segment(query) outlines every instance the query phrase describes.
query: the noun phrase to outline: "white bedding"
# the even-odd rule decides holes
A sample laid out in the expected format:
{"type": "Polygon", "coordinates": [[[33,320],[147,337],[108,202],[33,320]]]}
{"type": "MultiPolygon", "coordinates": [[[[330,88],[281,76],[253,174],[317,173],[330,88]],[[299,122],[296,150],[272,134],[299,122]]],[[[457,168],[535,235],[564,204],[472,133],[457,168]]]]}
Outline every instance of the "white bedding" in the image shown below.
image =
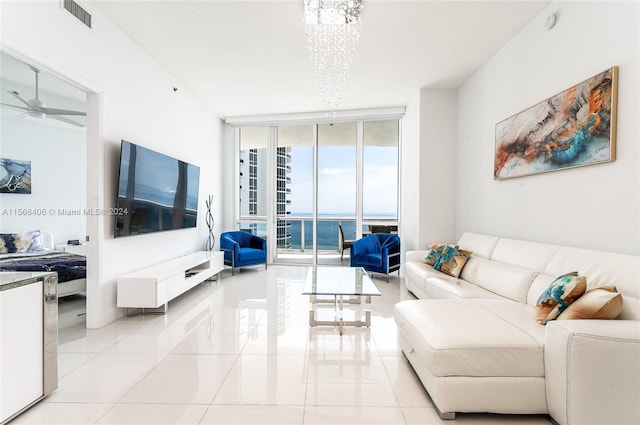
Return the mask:
{"type": "MultiPolygon", "coordinates": [[[[54,240],[53,235],[49,232],[41,231],[44,250],[27,252],[11,253],[0,254],[0,260],[13,258],[14,257],[19,257],[30,256],[37,257],[45,254],[49,254],[59,252],[54,250],[54,240]]],[[[63,297],[78,294],[84,294],[86,291],[86,278],[82,278],[80,279],[76,279],[64,282],[59,282],[58,287],[58,297],[63,297]]]]}

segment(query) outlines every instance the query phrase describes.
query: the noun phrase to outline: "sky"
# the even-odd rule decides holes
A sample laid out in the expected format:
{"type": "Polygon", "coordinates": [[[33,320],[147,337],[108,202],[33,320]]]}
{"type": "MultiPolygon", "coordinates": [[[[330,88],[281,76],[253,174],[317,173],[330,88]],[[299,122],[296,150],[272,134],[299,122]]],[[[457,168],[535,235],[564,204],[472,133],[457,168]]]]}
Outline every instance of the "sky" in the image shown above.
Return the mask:
{"type": "MultiPolygon", "coordinates": [[[[319,173],[318,214],[323,215],[339,215],[355,216],[356,210],[356,150],[354,146],[321,146],[319,150],[318,165],[319,173]]],[[[395,215],[397,210],[397,149],[388,147],[365,147],[364,159],[363,207],[365,216],[395,215]]],[[[290,210],[292,214],[311,214],[313,201],[313,151],[311,147],[293,147],[291,151],[291,179],[290,210]]]]}

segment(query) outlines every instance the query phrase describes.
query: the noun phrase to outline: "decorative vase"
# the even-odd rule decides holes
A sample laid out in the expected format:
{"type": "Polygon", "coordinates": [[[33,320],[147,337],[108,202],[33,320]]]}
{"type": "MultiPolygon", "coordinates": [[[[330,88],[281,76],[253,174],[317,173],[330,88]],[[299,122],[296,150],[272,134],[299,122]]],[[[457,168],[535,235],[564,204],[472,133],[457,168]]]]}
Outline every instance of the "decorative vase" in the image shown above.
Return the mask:
{"type": "Polygon", "coordinates": [[[213,195],[209,195],[206,201],[207,213],[206,218],[206,222],[208,229],[208,237],[206,243],[206,250],[212,251],[215,244],[215,238],[213,233],[214,221],[211,209],[213,199],[213,195]]]}

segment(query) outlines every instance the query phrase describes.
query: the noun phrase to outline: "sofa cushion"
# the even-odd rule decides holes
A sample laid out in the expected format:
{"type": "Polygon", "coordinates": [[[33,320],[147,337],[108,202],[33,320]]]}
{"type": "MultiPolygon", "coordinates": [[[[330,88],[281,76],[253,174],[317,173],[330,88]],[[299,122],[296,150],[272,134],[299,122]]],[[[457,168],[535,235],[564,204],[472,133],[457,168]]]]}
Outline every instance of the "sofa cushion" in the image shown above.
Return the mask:
{"type": "Polygon", "coordinates": [[[428,254],[429,250],[409,250],[411,251],[406,251],[404,254],[404,261],[408,263],[409,262],[419,262],[424,263],[424,259],[428,254]]]}
{"type": "Polygon", "coordinates": [[[576,272],[570,272],[557,277],[545,291],[540,296],[536,305],[536,315],[538,323],[545,324],[549,321],[554,320],[573,302],[581,296],[586,291],[586,278],[580,275],[576,272]]]}
{"type": "Polygon", "coordinates": [[[587,292],[567,307],[556,319],[560,320],[589,319],[614,319],[621,313],[623,304],[622,295],[617,291],[615,287],[606,287],[604,288],[595,288],[587,292]]]}
{"type": "Polygon", "coordinates": [[[435,276],[442,275],[442,273],[436,271],[430,266],[422,262],[412,261],[404,263],[404,271],[407,277],[407,280],[411,280],[412,283],[414,283],[426,280],[429,277],[435,276]]]}
{"type": "Polygon", "coordinates": [[[529,288],[536,274],[534,271],[507,264],[481,258],[477,258],[474,254],[463,270],[461,277],[499,295],[522,303],[526,303],[529,288]]]}
{"type": "Polygon", "coordinates": [[[383,257],[378,253],[367,252],[367,253],[358,254],[357,256],[354,256],[354,258],[357,258],[357,261],[360,266],[373,266],[382,267],[382,261],[383,257]]]}
{"type": "Polygon", "coordinates": [[[500,238],[496,244],[490,258],[497,261],[514,265],[539,272],[543,272],[553,256],[558,250],[560,246],[514,239],[500,238]]]}
{"type": "Polygon", "coordinates": [[[582,275],[587,277],[587,290],[598,287],[615,286],[624,298],[623,310],[619,318],[627,320],[640,320],[640,272],[640,256],[636,256],[600,251],[568,247],[560,247],[547,266],[546,274],[556,276],[569,270],[577,270],[582,275]]]}
{"type": "Polygon", "coordinates": [[[452,277],[436,270],[421,261],[412,261],[404,264],[404,270],[406,277],[405,281],[408,290],[419,298],[502,298],[502,297],[476,285],[461,279],[452,277]]]}
{"type": "Polygon", "coordinates": [[[360,240],[361,242],[365,242],[365,245],[363,245],[364,251],[368,253],[377,253],[381,252],[382,247],[381,249],[380,239],[377,237],[371,237],[371,234],[369,237],[365,237],[360,240]]]}
{"type": "Polygon", "coordinates": [[[492,252],[499,238],[496,236],[492,236],[474,233],[465,232],[458,241],[458,246],[463,249],[471,251],[477,256],[485,258],[490,258],[492,252]]]}
{"type": "Polygon", "coordinates": [[[532,376],[539,377],[544,376],[543,352],[544,327],[535,323],[535,309],[530,306],[506,300],[492,299],[467,299],[441,300],[414,300],[399,302],[394,308],[394,316],[400,332],[423,361],[432,374],[439,377],[451,376],[506,377],[532,376]]]}
{"type": "Polygon", "coordinates": [[[456,278],[441,273],[437,276],[428,278],[422,287],[423,291],[429,298],[438,299],[478,298],[486,298],[503,299],[503,297],[487,290],[477,285],[468,282],[462,279],[456,278]]]}
{"type": "Polygon", "coordinates": [[[458,249],[452,246],[445,246],[440,254],[435,261],[434,268],[435,269],[453,277],[458,277],[470,256],[472,252],[466,250],[458,249]]]}
{"type": "Polygon", "coordinates": [[[265,260],[265,251],[259,249],[251,248],[240,248],[238,255],[238,261],[243,262],[256,261],[265,260]]]}

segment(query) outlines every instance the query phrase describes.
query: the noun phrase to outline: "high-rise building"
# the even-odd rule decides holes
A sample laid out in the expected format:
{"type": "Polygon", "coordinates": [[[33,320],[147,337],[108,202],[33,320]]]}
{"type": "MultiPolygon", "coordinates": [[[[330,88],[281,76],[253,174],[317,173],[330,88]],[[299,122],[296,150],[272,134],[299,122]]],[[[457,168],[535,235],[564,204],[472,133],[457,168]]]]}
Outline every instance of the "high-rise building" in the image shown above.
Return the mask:
{"type": "MultiPolygon", "coordinates": [[[[291,161],[291,154],[290,156],[291,147],[277,147],[276,184],[276,191],[277,197],[276,202],[277,214],[279,218],[290,214],[288,207],[292,201],[288,197],[292,190],[288,187],[291,182],[291,178],[287,175],[291,172],[291,166],[289,165],[291,161]]],[[[291,236],[290,230],[291,224],[289,220],[277,219],[277,243],[278,248],[291,248],[290,240],[291,236]]]]}
{"type": "MultiPolygon", "coordinates": [[[[240,174],[239,178],[240,202],[240,217],[259,216],[266,216],[266,195],[267,189],[266,180],[267,154],[266,149],[251,148],[240,151],[240,174]]],[[[291,236],[289,229],[291,225],[289,221],[279,218],[290,214],[288,207],[290,203],[289,195],[292,190],[288,187],[292,179],[287,175],[291,172],[290,161],[291,163],[290,147],[278,147],[277,152],[276,177],[276,212],[278,216],[276,232],[278,248],[291,248],[290,240],[291,236]]],[[[242,227],[255,233],[258,228],[258,223],[250,223],[242,227]]]]}

